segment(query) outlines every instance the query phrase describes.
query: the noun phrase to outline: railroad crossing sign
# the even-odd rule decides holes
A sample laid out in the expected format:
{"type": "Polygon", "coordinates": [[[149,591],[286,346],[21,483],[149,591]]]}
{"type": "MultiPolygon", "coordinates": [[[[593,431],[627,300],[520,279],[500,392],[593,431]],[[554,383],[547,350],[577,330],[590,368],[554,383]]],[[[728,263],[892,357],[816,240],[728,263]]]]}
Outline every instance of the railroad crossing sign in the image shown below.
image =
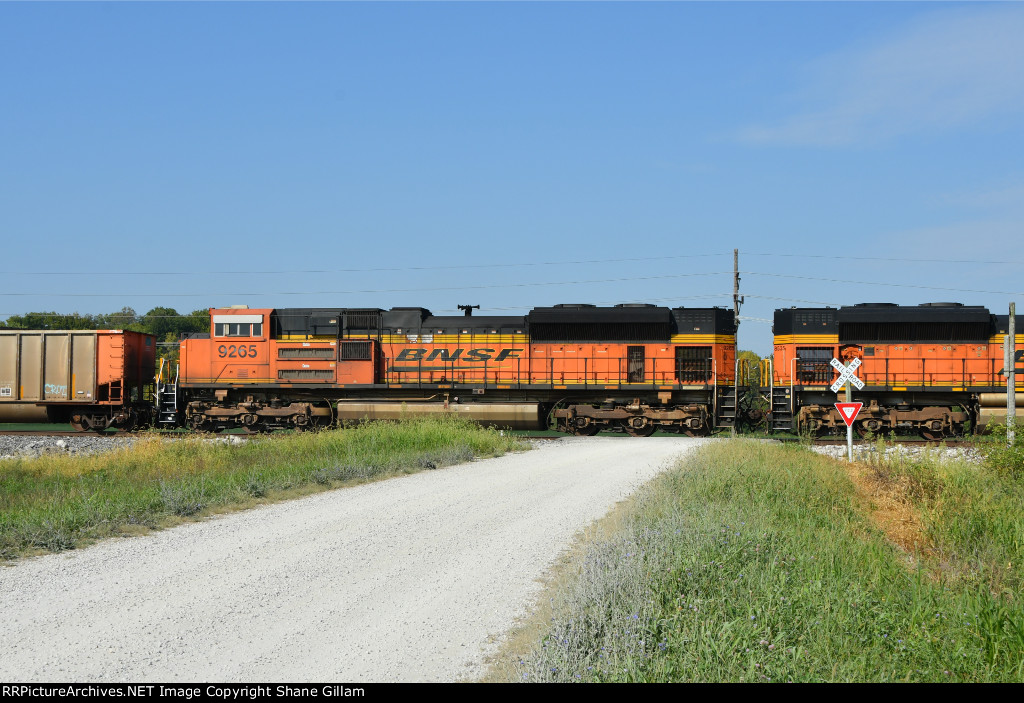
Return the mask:
{"type": "Polygon", "coordinates": [[[855,371],[861,364],[861,360],[858,358],[853,359],[849,364],[844,366],[842,362],[835,358],[833,358],[830,363],[839,373],[839,377],[830,387],[831,390],[838,393],[847,382],[853,384],[858,390],[863,389],[864,383],[856,376],[855,371]]]}
{"type": "Polygon", "coordinates": [[[863,406],[863,403],[859,402],[849,402],[847,403],[835,403],[835,405],[845,423],[848,427],[852,427],[852,423],[856,418],[863,406]]]}

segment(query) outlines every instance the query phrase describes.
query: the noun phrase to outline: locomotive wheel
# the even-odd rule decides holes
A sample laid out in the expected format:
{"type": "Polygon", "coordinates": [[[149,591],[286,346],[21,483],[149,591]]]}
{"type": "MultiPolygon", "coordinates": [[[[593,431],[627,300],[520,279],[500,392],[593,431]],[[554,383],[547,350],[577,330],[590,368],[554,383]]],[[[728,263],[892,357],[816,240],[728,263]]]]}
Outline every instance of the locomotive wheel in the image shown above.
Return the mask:
{"type": "Polygon", "coordinates": [[[316,432],[322,431],[331,428],[332,420],[333,419],[319,416],[313,416],[310,428],[311,431],[316,432]]]}
{"type": "Polygon", "coordinates": [[[648,437],[654,434],[657,428],[655,425],[648,425],[640,428],[636,428],[628,426],[626,428],[626,432],[630,435],[636,437],[648,437]]]}
{"type": "Polygon", "coordinates": [[[695,428],[691,428],[687,427],[683,431],[687,436],[692,437],[703,437],[708,435],[708,431],[706,427],[695,428]]]}
{"type": "Polygon", "coordinates": [[[940,441],[945,438],[945,434],[942,430],[936,431],[921,429],[919,433],[922,438],[929,441],[940,441]]]}
{"type": "Polygon", "coordinates": [[[573,428],[572,434],[576,436],[593,436],[597,435],[600,431],[600,427],[596,425],[590,425],[583,428],[573,428]]]}

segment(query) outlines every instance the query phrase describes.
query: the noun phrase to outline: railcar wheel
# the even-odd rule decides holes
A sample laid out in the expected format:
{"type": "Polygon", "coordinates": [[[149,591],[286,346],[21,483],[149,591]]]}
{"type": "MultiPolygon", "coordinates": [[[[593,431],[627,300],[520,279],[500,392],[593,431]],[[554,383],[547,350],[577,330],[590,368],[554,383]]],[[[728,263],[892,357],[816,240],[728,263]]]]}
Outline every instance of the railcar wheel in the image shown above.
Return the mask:
{"type": "Polygon", "coordinates": [[[572,434],[576,436],[594,436],[598,434],[601,428],[596,425],[592,424],[582,428],[573,428],[572,434]]]}
{"type": "Polygon", "coordinates": [[[942,430],[937,431],[921,429],[919,433],[922,438],[928,441],[940,441],[945,438],[945,434],[942,430]]]}

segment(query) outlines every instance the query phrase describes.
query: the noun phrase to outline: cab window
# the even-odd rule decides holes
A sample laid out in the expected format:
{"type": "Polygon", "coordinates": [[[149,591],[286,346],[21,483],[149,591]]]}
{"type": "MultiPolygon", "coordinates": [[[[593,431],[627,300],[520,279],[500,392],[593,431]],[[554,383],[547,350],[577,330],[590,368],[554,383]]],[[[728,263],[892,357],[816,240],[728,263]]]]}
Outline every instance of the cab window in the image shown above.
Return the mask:
{"type": "Polygon", "coordinates": [[[262,323],[215,323],[214,332],[214,337],[257,337],[262,336],[262,323]]]}

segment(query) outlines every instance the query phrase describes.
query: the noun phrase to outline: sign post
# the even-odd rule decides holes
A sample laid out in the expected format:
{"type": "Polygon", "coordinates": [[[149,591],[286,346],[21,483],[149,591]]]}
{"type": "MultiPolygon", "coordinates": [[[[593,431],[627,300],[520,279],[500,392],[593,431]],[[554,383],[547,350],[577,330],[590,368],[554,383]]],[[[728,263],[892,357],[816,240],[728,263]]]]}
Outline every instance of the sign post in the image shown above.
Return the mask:
{"type": "Polygon", "coordinates": [[[1006,360],[1005,365],[1007,381],[1007,441],[1009,446],[1013,446],[1015,438],[1016,398],[1016,390],[1015,367],[1016,361],[1015,302],[1011,302],[1009,306],[1008,331],[1004,345],[1006,360]]]}
{"type": "Polygon", "coordinates": [[[853,461],[852,441],[853,423],[863,405],[862,403],[852,403],[852,384],[860,390],[864,388],[864,383],[856,376],[855,371],[861,364],[860,358],[855,358],[847,366],[834,357],[830,363],[839,373],[839,377],[829,388],[836,393],[845,386],[845,402],[834,404],[847,426],[848,461],[853,461]]]}

